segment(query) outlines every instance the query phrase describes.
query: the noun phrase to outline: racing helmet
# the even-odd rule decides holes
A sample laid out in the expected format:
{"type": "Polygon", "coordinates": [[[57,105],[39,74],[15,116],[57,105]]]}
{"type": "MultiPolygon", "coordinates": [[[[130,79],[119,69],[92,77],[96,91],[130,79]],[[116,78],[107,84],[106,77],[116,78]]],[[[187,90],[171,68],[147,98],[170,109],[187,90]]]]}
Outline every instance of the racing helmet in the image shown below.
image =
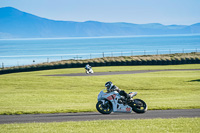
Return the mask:
{"type": "Polygon", "coordinates": [[[107,82],[106,81],[105,87],[107,88],[107,92],[111,92],[110,91],[113,85],[111,81],[107,82]]]}

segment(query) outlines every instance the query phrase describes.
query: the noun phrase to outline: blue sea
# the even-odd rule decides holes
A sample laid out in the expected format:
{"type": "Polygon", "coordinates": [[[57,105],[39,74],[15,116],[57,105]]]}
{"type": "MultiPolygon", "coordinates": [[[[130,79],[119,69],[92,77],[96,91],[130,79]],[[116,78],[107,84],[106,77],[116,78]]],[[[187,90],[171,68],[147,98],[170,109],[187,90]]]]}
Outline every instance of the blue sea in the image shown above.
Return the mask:
{"type": "Polygon", "coordinates": [[[45,62],[49,62],[62,60],[75,59],[87,59],[101,57],[123,56],[138,55],[166,54],[175,53],[179,53],[200,52],[200,35],[164,35],[160,36],[140,36],[118,37],[108,37],[74,38],[65,38],[43,39],[14,39],[10,40],[0,39],[0,68],[3,67],[18,66],[34,64],[45,62]]]}

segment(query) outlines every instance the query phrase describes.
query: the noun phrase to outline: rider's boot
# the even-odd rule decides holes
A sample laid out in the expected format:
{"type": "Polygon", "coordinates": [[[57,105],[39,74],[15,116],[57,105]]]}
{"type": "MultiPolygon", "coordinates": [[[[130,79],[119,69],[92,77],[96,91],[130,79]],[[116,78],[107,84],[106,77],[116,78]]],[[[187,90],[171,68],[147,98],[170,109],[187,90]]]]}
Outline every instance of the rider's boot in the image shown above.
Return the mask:
{"type": "Polygon", "coordinates": [[[129,94],[127,94],[126,98],[128,104],[131,100],[131,98],[129,94]]]}
{"type": "Polygon", "coordinates": [[[127,98],[127,104],[131,103],[131,98],[129,98],[131,97],[127,98]]]}

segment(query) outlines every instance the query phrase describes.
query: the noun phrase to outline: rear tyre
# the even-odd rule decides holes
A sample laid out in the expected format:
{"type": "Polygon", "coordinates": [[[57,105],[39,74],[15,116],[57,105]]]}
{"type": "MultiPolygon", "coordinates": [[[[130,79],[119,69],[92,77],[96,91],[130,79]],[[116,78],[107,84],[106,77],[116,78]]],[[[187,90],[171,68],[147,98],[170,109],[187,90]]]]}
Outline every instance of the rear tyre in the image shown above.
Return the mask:
{"type": "Polygon", "coordinates": [[[137,113],[145,113],[147,110],[147,106],[145,102],[143,100],[139,99],[134,99],[133,103],[132,104],[132,110],[137,113]]]}
{"type": "Polygon", "coordinates": [[[105,101],[103,104],[103,101],[99,101],[97,102],[96,107],[96,108],[100,113],[105,114],[110,114],[112,111],[112,103],[111,105],[110,101],[106,100],[103,100],[105,101]]]}

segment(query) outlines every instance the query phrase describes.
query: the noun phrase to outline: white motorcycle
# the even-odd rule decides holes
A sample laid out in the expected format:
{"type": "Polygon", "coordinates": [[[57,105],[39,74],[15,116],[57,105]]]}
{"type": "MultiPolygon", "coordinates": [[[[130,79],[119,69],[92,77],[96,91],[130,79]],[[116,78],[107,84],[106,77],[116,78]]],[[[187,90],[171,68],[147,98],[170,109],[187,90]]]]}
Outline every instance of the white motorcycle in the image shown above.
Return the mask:
{"type": "Polygon", "coordinates": [[[87,74],[93,74],[95,72],[91,69],[93,68],[86,69],[85,67],[86,73],[87,74]]]}
{"type": "Polygon", "coordinates": [[[96,108],[100,113],[105,114],[110,114],[112,112],[118,112],[131,113],[133,111],[137,113],[145,113],[147,110],[147,106],[145,102],[143,100],[139,99],[132,99],[133,97],[137,95],[137,92],[130,92],[129,94],[131,99],[129,101],[126,100],[124,96],[119,95],[119,93],[117,91],[109,92],[110,93],[104,92],[105,89],[101,91],[98,96],[98,101],[96,105],[96,108]]]}

